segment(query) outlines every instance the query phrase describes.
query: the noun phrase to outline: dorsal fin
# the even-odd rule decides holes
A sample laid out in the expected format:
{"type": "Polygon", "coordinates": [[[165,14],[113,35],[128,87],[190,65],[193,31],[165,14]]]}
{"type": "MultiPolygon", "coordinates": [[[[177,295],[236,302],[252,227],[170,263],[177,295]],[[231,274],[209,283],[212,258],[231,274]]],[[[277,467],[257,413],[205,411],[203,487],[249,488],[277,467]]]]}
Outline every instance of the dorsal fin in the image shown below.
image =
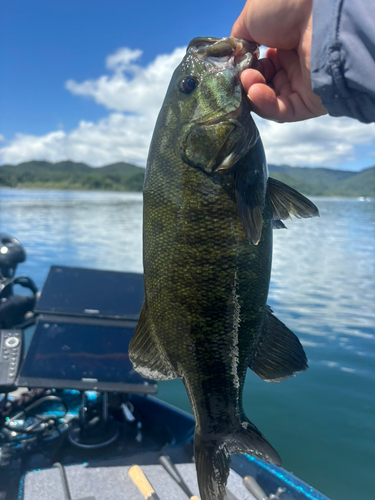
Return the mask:
{"type": "Polygon", "coordinates": [[[144,377],[154,380],[169,380],[180,377],[176,373],[167,357],[162,351],[160,345],[158,344],[152,331],[151,323],[148,318],[147,309],[143,303],[138,323],[129,346],[129,358],[133,365],[134,369],[144,377]]]}
{"type": "Polygon", "coordinates": [[[261,334],[257,348],[249,363],[249,368],[255,372],[259,377],[267,381],[274,382],[279,382],[291,376],[308,368],[306,355],[302,346],[296,335],[290,330],[275,316],[274,316],[270,307],[266,306],[261,334]]]}
{"type": "Polygon", "coordinates": [[[319,209],[307,198],[294,189],[280,181],[269,177],[268,184],[272,210],[272,216],[274,220],[282,220],[291,219],[290,215],[293,215],[298,218],[307,218],[319,216],[319,209]]]}

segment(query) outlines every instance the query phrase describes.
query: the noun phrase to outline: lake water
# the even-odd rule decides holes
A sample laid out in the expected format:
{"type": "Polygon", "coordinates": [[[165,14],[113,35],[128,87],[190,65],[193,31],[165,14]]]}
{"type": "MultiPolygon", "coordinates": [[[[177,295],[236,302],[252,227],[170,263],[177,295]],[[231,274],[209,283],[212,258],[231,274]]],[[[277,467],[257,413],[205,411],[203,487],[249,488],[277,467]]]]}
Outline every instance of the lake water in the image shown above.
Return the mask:
{"type": "MultiPolygon", "coordinates": [[[[274,257],[269,302],[276,315],[298,335],[304,345],[309,361],[310,370],[279,384],[265,383],[249,372],[245,387],[244,404],[246,413],[283,457],[284,466],[334,500],[373,500],[375,496],[375,210],[375,203],[348,199],[314,198],[322,217],[313,219],[287,221],[288,230],[274,231],[274,257]]],[[[27,262],[19,266],[18,273],[27,274],[41,287],[52,264],[142,272],[142,198],[141,194],[0,189],[0,231],[12,234],[22,242],[28,253],[27,262]]],[[[190,407],[181,380],[159,383],[159,397],[188,411],[190,407]]]]}

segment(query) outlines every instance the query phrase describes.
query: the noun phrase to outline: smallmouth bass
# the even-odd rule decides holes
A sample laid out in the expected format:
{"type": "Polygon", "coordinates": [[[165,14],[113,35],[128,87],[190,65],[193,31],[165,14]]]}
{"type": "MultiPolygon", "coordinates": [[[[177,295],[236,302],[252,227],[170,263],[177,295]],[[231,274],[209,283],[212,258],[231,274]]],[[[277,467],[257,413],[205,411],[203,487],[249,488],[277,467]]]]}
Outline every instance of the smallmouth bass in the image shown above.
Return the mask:
{"type": "Polygon", "coordinates": [[[185,57],[174,73],[156,124],[148,158],[144,188],[144,264],[145,300],[137,327],[130,345],[129,355],[135,369],[145,377],[157,380],[182,378],[191,403],[196,423],[194,449],[201,500],[224,500],[231,453],[247,453],[281,465],[279,455],[246,416],[242,407],[242,392],[248,366],[265,381],[279,381],[307,368],[306,356],[298,339],[272,312],[266,304],[270,278],[272,254],[272,229],[285,227],[281,221],[291,216],[310,217],[319,215],[315,205],[293,189],[278,181],[269,178],[263,147],[256,127],[250,115],[250,104],[241,86],[239,74],[257,58],[257,45],[238,39],[195,38],[190,42],[185,57]]]}

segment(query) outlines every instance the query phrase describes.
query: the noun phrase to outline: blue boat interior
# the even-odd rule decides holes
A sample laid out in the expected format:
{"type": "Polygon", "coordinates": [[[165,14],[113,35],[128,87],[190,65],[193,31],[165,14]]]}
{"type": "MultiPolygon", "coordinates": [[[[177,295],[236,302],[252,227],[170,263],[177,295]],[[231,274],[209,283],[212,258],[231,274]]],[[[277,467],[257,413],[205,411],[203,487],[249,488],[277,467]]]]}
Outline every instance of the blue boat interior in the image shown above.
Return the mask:
{"type": "MultiPolygon", "coordinates": [[[[23,322],[1,329],[0,395],[0,498],[5,500],[100,500],[141,499],[142,495],[129,478],[129,468],[135,464],[141,467],[154,488],[158,498],[168,500],[188,498],[180,486],[159,463],[160,456],[168,455],[194,494],[198,494],[193,456],[194,420],[191,415],[155,398],[158,386],[154,381],[145,379],[135,372],[128,357],[128,346],[136,325],[143,300],[143,276],[139,274],[58,266],[52,266],[42,291],[37,297],[36,305],[23,322]]],[[[234,455],[232,459],[227,498],[241,500],[300,500],[304,499],[327,500],[325,496],[283,469],[246,455],[234,455]]],[[[6,301],[15,297],[8,289],[6,301]]]]}

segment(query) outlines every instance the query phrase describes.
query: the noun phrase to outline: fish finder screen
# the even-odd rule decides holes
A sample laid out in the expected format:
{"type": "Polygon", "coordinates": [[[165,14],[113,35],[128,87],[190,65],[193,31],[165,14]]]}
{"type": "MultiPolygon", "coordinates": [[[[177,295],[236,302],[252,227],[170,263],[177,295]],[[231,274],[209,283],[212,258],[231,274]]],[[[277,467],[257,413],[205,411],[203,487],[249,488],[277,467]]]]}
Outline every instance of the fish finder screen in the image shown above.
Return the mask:
{"type": "Polygon", "coordinates": [[[39,321],[20,373],[20,377],[27,377],[66,380],[78,380],[95,379],[99,382],[124,383],[142,383],[146,380],[135,372],[129,359],[128,353],[129,343],[134,331],[134,327],[126,327],[91,324],[81,324],[62,322],[54,322],[39,321]]]}

